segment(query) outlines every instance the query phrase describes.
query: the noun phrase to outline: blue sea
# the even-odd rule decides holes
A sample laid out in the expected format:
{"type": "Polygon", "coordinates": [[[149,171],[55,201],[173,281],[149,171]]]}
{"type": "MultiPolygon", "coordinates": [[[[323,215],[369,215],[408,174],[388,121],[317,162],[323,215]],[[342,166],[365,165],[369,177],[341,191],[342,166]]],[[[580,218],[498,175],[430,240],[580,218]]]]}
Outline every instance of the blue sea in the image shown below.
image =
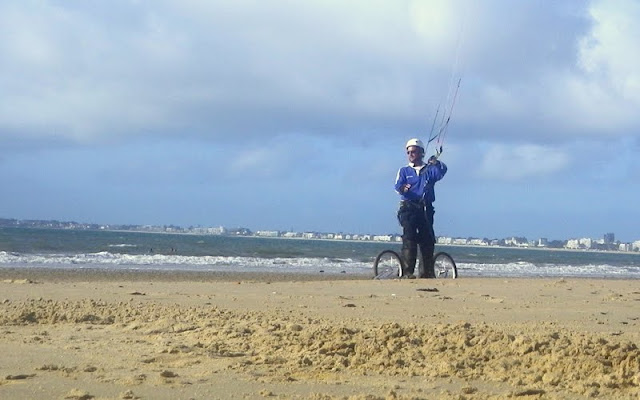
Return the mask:
{"type": "MultiPolygon", "coordinates": [[[[372,263],[377,254],[386,249],[400,250],[400,243],[291,239],[152,233],[21,228],[0,228],[0,268],[30,268],[124,270],[283,272],[318,274],[349,274],[372,278],[372,263]]],[[[640,253],[628,253],[452,246],[437,246],[435,251],[446,251],[455,259],[460,277],[595,277],[629,279],[640,279],[640,253]]]]}

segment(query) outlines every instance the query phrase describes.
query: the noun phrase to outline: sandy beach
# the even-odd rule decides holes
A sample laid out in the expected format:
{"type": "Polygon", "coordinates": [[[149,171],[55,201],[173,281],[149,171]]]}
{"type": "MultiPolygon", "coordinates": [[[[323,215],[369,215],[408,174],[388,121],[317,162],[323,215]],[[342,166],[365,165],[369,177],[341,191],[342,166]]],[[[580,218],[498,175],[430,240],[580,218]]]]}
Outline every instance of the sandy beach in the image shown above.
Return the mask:
{"type": "Polygon", "coordinates": [[[519,279],[397,280],[379,281],[320,275],[99,273],[0,269],[0,399],[262,399],[266,398],[319,399],[570,399],[574,398],[637,399],[640,394],[640,290],[637,280],[556,279],[519,279]]]}

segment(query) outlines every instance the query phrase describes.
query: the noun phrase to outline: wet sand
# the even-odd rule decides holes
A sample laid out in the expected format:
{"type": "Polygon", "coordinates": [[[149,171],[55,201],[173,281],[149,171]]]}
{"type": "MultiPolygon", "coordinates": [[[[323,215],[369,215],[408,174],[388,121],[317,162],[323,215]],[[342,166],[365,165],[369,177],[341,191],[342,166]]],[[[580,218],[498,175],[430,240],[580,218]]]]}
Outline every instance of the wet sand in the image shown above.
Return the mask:
{"type": "Polygon", "coordinates": [[[516,279],[400,280],[376,281],[352,276],[260,274],[162,273],[110,273],[75,271],[0,269],[0,399],[262,399],[267,398],[332,399],[525,399],[638,398],[640,394],[640,288],[635,280],[561,279],[516,279]]]}

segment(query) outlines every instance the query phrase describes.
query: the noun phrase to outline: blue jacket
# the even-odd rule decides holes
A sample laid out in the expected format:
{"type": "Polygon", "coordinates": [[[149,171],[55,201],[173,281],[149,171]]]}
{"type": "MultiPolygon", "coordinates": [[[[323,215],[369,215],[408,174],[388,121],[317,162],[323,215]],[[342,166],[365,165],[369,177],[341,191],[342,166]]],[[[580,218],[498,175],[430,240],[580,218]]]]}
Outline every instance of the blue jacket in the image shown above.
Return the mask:
{"type": "Polygon", "coordinates": [[[436,163],[432,165],[425,164],[417,174],[412,165],[408,165],[400,168],[397,174],[395,185],[395,189],[401,196],[401,200],[420,201],[424,200],[427,203],[432,203],[435,199],[434,185],[438,181],[443,178],[447,171],[447,165],[437,160],[436,163]],[[400,188],[407,183],[411,185],[410,189],[405,193],[400,192],[400,188]]]}

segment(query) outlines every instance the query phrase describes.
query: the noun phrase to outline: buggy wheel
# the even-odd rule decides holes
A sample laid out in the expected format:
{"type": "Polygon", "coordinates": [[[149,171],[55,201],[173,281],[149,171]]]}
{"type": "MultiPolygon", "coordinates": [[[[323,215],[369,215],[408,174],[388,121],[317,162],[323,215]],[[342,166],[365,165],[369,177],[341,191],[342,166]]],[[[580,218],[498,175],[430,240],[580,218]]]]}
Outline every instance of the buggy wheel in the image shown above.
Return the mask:
{"type": "Polygon", "coordinates": [[[393,279],[398,278],[402,275],[403,267],[403,263],[402,259],[398,253],[392,250],[384,250],[376,256],[373,266],[374,279],[393,279]]]}
{"type": "Polygon", "coordinates": [[[434,274],[436,279],[448,279],[446,278],[455,279],[458,277],[457,268],[454,260],[448,253],[444,252],[438,252],[434,257],[434,274]]]}

